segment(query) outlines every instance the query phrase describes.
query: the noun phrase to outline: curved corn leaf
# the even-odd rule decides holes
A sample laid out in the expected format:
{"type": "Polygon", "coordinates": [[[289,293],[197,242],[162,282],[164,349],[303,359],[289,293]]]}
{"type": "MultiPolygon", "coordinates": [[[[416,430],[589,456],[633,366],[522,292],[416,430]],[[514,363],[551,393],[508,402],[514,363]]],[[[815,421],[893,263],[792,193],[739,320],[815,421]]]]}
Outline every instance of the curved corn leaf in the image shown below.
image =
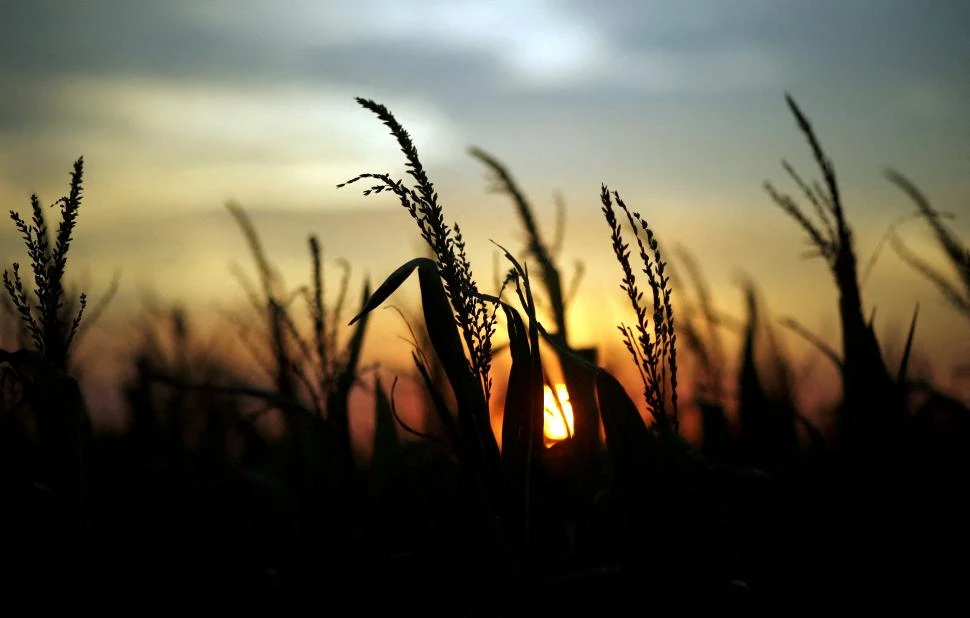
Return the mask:
{"type": "Polygon", "coordinates": [[[566,346],[559,337],[549,334],[539,322],[535,323],[539,334],[556,351],[571,397],[574,419],[574,428],[571,440],[586,450],[599,450],[601,446],[600,433],[600,417],[595,390],[595,377],[600,369],[596,362],[596,348],[576,349],[566,346]],[[587,393],[588,401],[583,398],[584,392],[587,393]]]}
{"type": "Polygon", "coordinates": [[[418,257],[407,262],[391,273],[366,301],[360,311],[348,324],[352,325],[368,313],[380,306],[410,275],[415,269],[424,266],[432,269],[437,273],[437,268],[434,261],[425,257],[418,257]]]}
{"type": "MultiPolygon", "coordinates": [[[[525,294],[519,297],[529,319],[529,328],[525,328],[523,320],[513,308],[499,299],[493,297],[489,299],[500,304],[508,317],[510,345],[512,348],[513,372],[516,371],[516,359],[520,360],[518,370],[522,377],[516,379],[522,382],[521,391],[525,397],[513,399],[515,405],[522,406],[515,416],[524,421],[524,436],[529,447],[528,454],[542,448],[543,409],[543,397],[542,392],[543,378],[541,360],[539,349],[539,325],[527,269],[520,264],[509,251],[497,243],[493,243],[503,251],[507,259],[512,263],[522,282],[525,294]],[[517,332],[513,340],[513,321],[517,332]]],[[[510,411],[508,397],[506,403],[506,412],[510,411]]],[[[503,441],[506,434],[503,428],[503,441]]]]}
{"type": "MultiPolygon", "coordinates": [[[[594,375],[586,370],[583,366],[573,362],[574,355],[567,355],[556,352],[568,391],[573,413],[574,423],[571,440],[577,443],[584,451],[591,452],[600,449],[600,418],[596,403],[594,381],[594,375]]],[[[571,348],[575,354],[581,356],[585,361],[595,363],[597,355],[595,347],[575,349],[571,348]]]]}
{"type": "Polygon", "coordinates": [[[429,370],[417,353],[412,352],[412,358],[424,382],[432,401],[433,406],[452,445],[455,449],[458,458],[464,462],[464,454],[458,429],[445,401],[444,397],[438,390],[429,370]]]}
{"type": "Polygon", "coordinates": [[[655,476],[658,472],[658,443],[652,432],[646,425],[635,405],[617,379],[603,368],[597,372],[595,383],[597,397],[605,431],[608,453],[618,480],[630,491],[637,492],[643,491],[650,476],[655,476]]]}
{"type": "MultiPolygon", "coordinates": [[[[368,299],[355,321],[381,305],[414,271],[418,271],[423,316],[431,344],[454,392],[457,408],[457,419],[453,419],[444,402],[443,396],[434,389],[430,390],[438,414],[449,433],[460,458],[469,468],[469,473],[479,482],[483,501],[494,504],[502,493],[503,479],[499,449],[491,426],[487,402],[481,382],[477,378],[466,356],[454,314],[443,285],[437,265],[431,258],[418,257],[407,262],[394,271],[368,299]]],[[[419,369],[428,386],[427,368],[416,359],[419,369]]]]}
{"type": "Polygon", "coordinates": [[[488,300],[499,303],[506,315],[512,359],[504,411],[503,430],[503,461],[511,487],[518,497],[525,541],[528,546],[531,536],[531,487],[535,471],[534,462],[542,453],[544,420],[543,409],[543,374],[539,345],[538,322],[528,273],[505,248],[495,243],[513,265],[520,279],[519,298],[529,320],[528,329],[517,311],[505,302],[493,297],[488,300]]]}
{"type": "Polygon", "coordinates": [[[547,343],[555,348],[557,352],[567,356],[571,362],[575,362],[579,367],[587,371],[593,376],[602,369],[596,363],[592,362],[585,356],[577,351],[563,345],[554,335],[550,335],[540,323],[536,323],[538,332],[547,343]]]}
{"type": "Polygon", "coordinates": [[[600,416],[595,390],[595,376],[600,369],[596,362],[596,348],[575,349],[565,345],[562,339],[554,334],[549,334],[540,322],[536,321],[537,332],[556,352],[570,395],[574,419],[574,427],[570,441],[580,450],[586,452],[588,456],[601,449],[600,428],[600,416]]]}
{"type": "Polygon", "coordinates": [[[507,328],[512,361],[507,387],[502,430],[502,461],[509,483],[518,496],[518,501],[521,505],[527,534],[530,527],[529,512],[531,486],[535,468],[533,462],[542,449],[543,422],[541,361],[538,357],[538,350],[529,346],[526,327],[520,315],[513,307],[496,297],[481,294],[482,299],[498,304],[503,310],[507,319],[507,328]]]}
{"type": "Polygon", "coordinates": [[[465,355],[460,334],[436,266],[421,265],[418,270],[422,300],[422,307],[429,338],[454,392],[457,405],[458,426],[463,446],[490,481],[493,490],[501,475],[500,453],[491,425],[488,407],[483,388],[465,355]]]}
{"type": "Polygon", "coordinates": [[[352,320],[351,325],[378,307],[392,295],[414,271],[418,270],[423,316],[431,344],[454,392],[458,409],[458,430],[461,437],[460,448],[470,449],[469,455],[476,453],[471,459],[492,470],[487,475],[493,479],[500,464],[499,450],[490,423],[487,404],[481,383],[476,377],[466,356],[454,314],[443,285],[436,263],[431,258],[417,257],[403,264],[390,274],[366,301],[358,315],[352,320]]]}
{"type": "Polygon", "coordinates": [[[530,393],[531,376],[528,370],[532,352],[529,347],[524,323],[518,312],[507,303],[496,297],[483,294],[481,297],[500,306],[506,315],[508,339],[512,362],[506,393],[502,434],[502,458],[506,468],[517,469],[524,461],[530,439],[529,415],[525,413],[529,408],[525,403],[530,393]]]}
{"type": "Polygon", "coordinates": [[[510,554],[506,528],[504,522],[503,495],[498,492],[496,486],[496,474],[501,472],[497,466],[491,467],[484,465],[478,452],[470,445],[469,438],[461,424],[462,416],[459,409],[459,424],[453,419],[441,394],[437,389],[427,367],[423,363],[418,355],[412,352],[412,357],[429,392],[435,409],[449,438],[454,446],[456,456],[465,475],[477,488],[480,501],[485,513],[485,519],[491,523],[491,534],[499,552],[507,559],[510,554]]]}
{"type": "Polygon", "coordinates": [[[481,396],[481,405],[484,406],[484,396],[466,357],[457,325],[436,265],[426,258],[417,258],[409,263],[414,263],[418,270],[423,315],[430,341],[455,393],[459,409],[470,405],[481,396]]]}

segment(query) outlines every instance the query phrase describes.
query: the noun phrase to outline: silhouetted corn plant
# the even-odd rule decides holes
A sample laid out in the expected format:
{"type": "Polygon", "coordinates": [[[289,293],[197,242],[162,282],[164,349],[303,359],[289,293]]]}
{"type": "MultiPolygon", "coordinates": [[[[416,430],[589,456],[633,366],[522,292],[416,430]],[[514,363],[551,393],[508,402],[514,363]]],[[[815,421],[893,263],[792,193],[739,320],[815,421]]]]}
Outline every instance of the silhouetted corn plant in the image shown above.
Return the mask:
{"type": "Polygon", "coordinates": [[[130,431],[146,455],[163,452],[186,456],[190,453],[204,451],[204,457],[210,461],[229,462],[227,442],[238,429],[244,417],[239,395],[204,388],[241,382],[241,377],[230,364],[228,358],[217,353],[222,344],[214,337],[203,341],[197,330],[193,328],[189,313],[181,305],[164,308],[153,299],[147,299],[148,304],[132,338],[137,342],[129,352],[133,370],[124,387],[130,414],[130,431]]]}
{"type": "MultiPolygon", "coordinates": [[[[490,424],[488,401],[493,380],[489,374],[496,319],[496,305],[478,290],[466,253],[464,240],[457,224],[447,224],[435,189],[418,157],[417,151],[408,133],[385,106],[359,97],[358,104],[376,115],[391,130],[406,158],[408,173],[415,181],[412,187],[383,173],[364,173],[340,184],[338,188],[367,179],[378,182],[364,191],[364,195],[392,192],[417,223],[421,235],[433,252],[434,258],[416,257],[398,268],[373,293],[353,323],[381,305],[415,270],[418,274],[424,320],[432,346],[448,378],[457,406],[455,418],[446,406],[443,395],[434,389],[428,368],[416,352],[413,358],[435,403],[436,412],[467,476],[475,488],[497,548],[497,557],[509,586],[518,579],[527,531],[527,515],[521,511],[528,502],[528,454],[522,466],[512,464],[522,475],[509,484],[501,461],[519,458],[519,448],[509,448],[501,455],[490,424]],[[521,502],[511,497],[510,486],[517,486],[527,494],[521,502]]],[[[506,307],[515,365],[519,349],[538,359],[538,350],[529,349],[522,323],[514,311],[506,307]]],[[[524,444],[541,446],[541,399],[538,406],[526,404],[525,409],[536,408],[535,422],[527,426],[537,437],[523,436],[524,444]]]]}
{"type": "Polygon", "coordinates": [[[243,233],[255,264],[258,277],[258,287],[254,287],[240,275],[240,279],[254,308],[263,315],[264,325],[267,330],[269,349],[272,359],[274,387],[281,396],[295,399],[297,395],[299,370],[298,365],[293,359],[291,335],[296,329],[288,310],[289,305],[294,299],[283,290],[280,275],[270,264],[254,225],[241,206],[230,201],[226,206],[243,233]]]}
{"type": "Polygon", "coordinates": [[[889,170],[886,174],[889,180],[906,194],[917,205],[919,213],[930,225],[937,240],[947,257],[956,275],[957,282],[953,283],[942,273],[905,247],[896,234],[891,235],[892,246],[901,259],[921,274],[937,288],[949,304],[970,320],[970,247],[962,243],[948,227],[944,224],[942,214],[933,208],[928,199],[908,178],[894,170],[889,170]]]}
{"type": "Polygon", "coordinates": [[[901,402],[894,384],[885,366],[872,326],[864,319],[862,298],[857,276],[857,263],[852,234],[846,217],[834,166],[822,148],[812,127],[791,96],[786,99],[800,129],[804,134],[824,177],[824,187],[816,183],[810,185],[800,177],[788,163],[783,161],[783,166],[812,207],[819,222],[813,222],[790,196],[778,192],[770,182],[765,182],[765,188],[774,201],[808,233],[817,254],[826,260],[838,286],[843,353],[841,365],[844,401],[840,421],[842,438],[859,449],[886,448],[897,438],[902,419],[901,402]]]}
{"type": "Polygon", "coordinates": [[[793,398],[791,376],[786,363],[777,353],[770,328],[762,321],[754,282],[745,279],[743,286],[747,314],[738,380],[738,405],[740,413],[740,446],[748,463],[765,471],[776,472],[790,468],[798,451],[796,427],[797,412],[793,398]],[[760,368],[757,359],[759,340],[767,338],[772,358],[760,368]]]}
{"type": "Polygon", "coordinates": [[[618,558],[627,570],[650,582],[651,597],[663,602],[687,602],[696,586],[706,586],[725,577],[742,578],[736,559],[720,545],[726,537],[722,483],[763,477],[759,471],[736,467],[731,468],[705,460],[679,434],[678,412],[677,345],[669,276],[654,233],[639,213],[631,212],[617,192],[611,192],[605,184],[601,188],[602,211],[610,229],[612,248],[622,271],[621,288],[628,298],[636,320],[634,326],[619,324],[618,329],[641,378],[644,402],[652,420],[647,424],[619,381],[602,368],[596,372],[596,391],[605,432],[609,458],[621,499],[619,509],[624,547],[618,558]],[[637,240],[636,250],[653,302],[646,305],[631,263],[631,247],[624,239],[617,208],[623,213],[637,240]]]}
{"type": "MultiPolygon", "coordinates": [[[[286,291],[280,274],[271,264],[254,225],[240,205],[231,202],[226,206],[242,230],[256,267],[259,286],[254,285],[238,270],[237,276],[252,306],[263,318],[264,336],[268,349],[251,348],[254,357],[269,370],[278,396],[295,402],[306,396],[315,419],[303,418],[299,406],[288,406],[284,410],[292,439],[305,444],[295,450],[316,458],[313,452],[327,446],[306,444],[315,427],[327,435],[326,442],[332,445],[336,477],[343,490],[349,490],[355,468],[350,432],[349,399],[352,388],[357,384],[367,319],[360,320],[345,345],[341,346],[339,326],[343,319],[349,276],[349,266],[343,261],[343,276],[338,287],[335,302],[330,306],[327,302],[322,248],[317,237],[312,235],[307,239],[311,263],[311,284],[294,292],[286,291]],[[291,305],[301,295],[306,299],[310,321],[310,335],[303,334],[292,314],[291,305]],[[270,358],[263,357],[268,350],[270,358]]],[[[369,297],[369,287],[365,281],[361,303],[369,297]]],[[[252,345],[252,334],[243,332],[243,340],[252,345]]],[[[241,330],[245,331],[246,323],[237,323],[241,330]]]]}
{"type": "Polygon", "coordinates": [[[617,327],[623,335],[623,341],[639,372],[643,386],[643,395],[649,411],[659,429],[677,434],[678,430],[678,409],[676,335],[674,329],[669,278],[665,273],[666,264],[660,254],[659,245],[647,223],[638,213],[631,213],[617,192],[610,192],[604,184],[601,191],[602,211],[611,229],[612,247],[623,272],[621,287],[628,297],[636,317],[635,328],[622,324],[617,327]],[[613,199],[626,217],[636,236],[638,251],[653,299],[652,314],[648,317],[647,307],[642,304],[643,294],[638,287],[630,259],[630,246],[622,239],[622,230],[613,205],[613,199]],[[642,230],[648,242],[645,246],[640,236],[642,230]],[[672,405],[668,414],[667,401],[672,405]]]}
{"type": "MultiPolygon", "coordinates": [[[[538,557],[530,552],[535,524],[532,516],[537,483],[547,480],[536,472],[536,463],[542,450],[542,365],[538,350],[539,335],[593,376],[613,472],[625,498],[621,512],[629,520],[620,533],[620,542],[633,541],[630,552],[622,551],[625,566],[653,578],[657,591],[670,592],[667,585],[682,581],[675,574],[693,552],[682,550],[668,531],[688,529],[709,511],[696,496],[713,496],[699,491],[705,469],[677,433],[677,364],[669,281],[652,231],[638,214],[630,213],[618,195],[603,187],[604,212],[613,232],[614,248],[624,270],[623,288],[628,294],[637,316],[636,329],[620,327],[630,351],[643,377],[645,401],[654,420],[649,428],[617,380],[552,337],[536,319],[536,306],[527,268],[503,248],[512,268],[502,288],[512,285],[526,319],[508,302],[477,291],[457,228],[444,224],[443,210],[406,131],[383,105],[359,98],[358,103],[376,114],[390,129],[408,160],[409,173],[417,183],[412,187],[379,173],[361,174],[338,187],[370,178],[379,182],[363,193],[393,192],[415,220],[435,257],[411,259],[391,274],[366,302],[361,316],[379,307],[417,270],[424,318],[433,349],[445,371],[457,403],[454,417],[433,385],[425,361],[416,353],[413,359],[425,381],[446,434],[476,494],[486,522],[491,526],[492,548],[505,573],[499,587],[502,594],[514,593],[523,583],[534,582],[538,557]],[[488,303],[503,309],[512,357],[504,415],[501,455],[488,421],[488,353],[495,317],[488,303]],[[653,296],[652,326],[635,283],[627,246],[622,240],[612,203],[614,196],[632,226],[647,237],[646,244],[637,236],[638,250],[653,296]],[[652,544],[661,550],[646,564],[638,552],[652,544]],[[633,523],[645,516],[655,520],[648,530],[633,523]],[[654,545],[651,531],[659,532],[664,541],[654,545]],[[675,566],[667,570],[664,560],[679,557],[675,566]]],[[[709,551],[709,536],[701,534],[699,544],[709,551]]]]}
{"type": "Polygon", "coordinates": [[[667,265],[671,284],[676,293],[679,308],[678,336],[686,351],[693,355],[695,362],[691,367],[693,382],[693,400],[700,413],[703,433],[703,453],[716,461],[730,460],[733,447],[733,439],[727,411],[733,406],[725,389],[725,372],[727,363],[720,331],[724,326],[738,331],[741,326],[736,319],[716,310],[708,286],[697,262],[685,247],[677,246],[675,251],[687,274],[686,280],[680,276],[675,261],[667,265]],[[688,299],[688,283],[693,289],[694,303],[688,299]]]}
{"type": "Polygon", "coordinates": [[[693,255],[683,246],[675,247],[677,257],[683,265],[687,275],[687,281],[680,281],[673,263],[668,264],[671,282],[675,289],[681,287],[681,292],[678,296],[680,309],[678,323],[678,331],[684,344],[697,355],[700,365],[700,372],[694,377],[701,382],[696,387],[703,402],[727,408],[724,390],[724,371],[727,365],[720,330],[724,326],[737,326],[733,320],[719,313],[714,306],[710,291],[699,265],[693,255]],[[686,303],[686,285],[689,281],[697,301],[695,306],[686,303]],[[703,325],[697,325],[698,316],[703,325]]]}
{"type": "MultiPolygon", "coordinates": [[[[527,236],[526,256],[539,264],[539,278],[544,288],[555,330],[548,333],[551,338],[562,346],[593,364],[596,363],[596,348],[576,349],[570,345],[568,330],[567,309],[570,301],[574,296],[583,272],[582,266],[578,263],[568,290],[564,286],[562,276],[556,262],[556,255],[560,249],[564,223],[564,208],[561,201],[557,199],[558,215],[552,246],[542,237],[532,207],[510,172],[497,158],[478,148],[471,148],[470,153],[479,160],[494,174],[496,183],[495,190],[508,194],[513,202],[517,214],[527,236]]],[[[558,353],[558,358],[570,397],[574,418],[574,429],[572,439],[588,451],[599,446],[599,419],[596,407],[593,381],[588,371],[573,361],[570,354],[558,353]]]]}
{"type": "Polygon", "coordinates": [[[10,215],[26,246],[34,282],[33,295],[25,287],[18,262],[14,262],[11,271],[4,270],[3,279],[8,295],[30,334],[34,345],[43,358],[62,371],[67,371],[70,346],[78,331],[87,300],[84,292],[79,297],[77,313],[65,315],[65,275],[68,255],[82,198],[83,157],[75,162],[71,177],[69,194],[54,202],[60,209],[61,218],[52,244],[49,234],[49,229],[40,200],[35,194],[31,196],[32,219],[29,224],[14,210],[10,215]]]}
{"type": "Polygon", "coordinates": [[[48,563],[43,568],[52,589],[76,583],[89,575],[81,566],[90,556],[92,538],[90,533],[85,478],[85,450],[90,438],[90,419],[78,382],[67,374],[72,343],[78,333],[87,298],[82,292],[75,306],[66,296],[65,280],[68,256],[82,198],[83,158],[74,163],[68,195],[56,201],[61,216],[52,241],[42,205],[36,195],[31,196],[32,218],[28,224],[15,210],[10,215],[25,244],[33,278],[33,291],[26,285],[17,261],[3,273],[4,287],[35,350],[0,351],[0,366],[5,379],[11,377],[19,384],[20,400],[3,404],[26,408],[33,422],[37,446],[42,464],[34,480],[38,487],[53,493],[56,530],[48,531],[56,540],[58,555],[48,557],[48,563]]]}

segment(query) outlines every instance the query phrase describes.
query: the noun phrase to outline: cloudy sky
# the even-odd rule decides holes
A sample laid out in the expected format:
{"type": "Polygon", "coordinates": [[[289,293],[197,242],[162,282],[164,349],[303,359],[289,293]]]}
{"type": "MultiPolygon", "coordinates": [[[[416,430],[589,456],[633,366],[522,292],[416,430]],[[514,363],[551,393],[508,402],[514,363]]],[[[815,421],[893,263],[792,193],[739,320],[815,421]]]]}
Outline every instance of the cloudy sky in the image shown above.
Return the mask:
{"type": "MultiPolygon", "coordinates": [[[[382,125],[352,99],[360,95],[385,103],[411,132],[452,219],[464,223],[482,281],[492,280],[492,239],[518,247],[521,237],[508,201],[487,193],[487,177],[466,150],[479,145],[508,163],[549,228],[554,217],[553,194],[561,191],[568,209],[564,262],[584,261],[588,270],[574,316],[581,335],[593,341],[597,326],[613,324],[623,303],[598,202],[599,183],[606,181],[647,217],[667,246],[684,245],[698,257],[724,310],[738,314],[737,274],[756,277],[774,313],[795,316],[833,342],[837,341],[836,296],[823,262],[801,259],[805,238],[763,192],[766,178],[790,189],[778,161],[785,156],[807,175],[816,171],[782,98],[790,91],[812,119],[841,176],[863,261],[888,224],[913,208],[881,175],[886,165],[900,169],[921,186],[939,208],[956,213],[955,230],[970,239],[970,34],[970,3],[953,0],[742,0],[639,1],[287,0],[171,0],[148,2],[113,0],[0,0],[0,199],[6,208],[26,209],[31,191],[49,203],[64,192],[72,160],[84,155],[88,183],[74,265],[95,297],[117,270],[123,275],[119,309],[136,306],[139,292],[149,288],[203,310],[238,297],[238,286],[228,274],[232,262],[247,263],[240,236],[223,204],[233,198],[253,213],[271,254],[295,285],[306,280],[305,235],[319,233],[328,257],[350,259],[356,277],[379,278],[420,249],[415,228],[395,203],[334,185],[361,171],[403,171],[401,156],[382,125]]],[[[867,305],[880,307],[881,329],[898,328],[919,300],[924,312],[927,344],[953,339],[952,328],[966,328],[920,278],[887,251],[866,286],[867,305]]],[[[921,223],[900,230],[910,246],[937,261],[934,244],[921,223]]],[[[0,227],[0,256],[5,264],[22,257],[12,225],[0,227]]]]}

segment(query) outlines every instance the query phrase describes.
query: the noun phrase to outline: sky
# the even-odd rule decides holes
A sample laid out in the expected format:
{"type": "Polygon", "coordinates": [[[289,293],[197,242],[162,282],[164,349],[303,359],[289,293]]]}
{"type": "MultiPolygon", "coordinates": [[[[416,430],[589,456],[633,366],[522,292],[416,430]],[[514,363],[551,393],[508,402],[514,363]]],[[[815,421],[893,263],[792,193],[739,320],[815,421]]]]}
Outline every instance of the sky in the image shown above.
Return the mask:
{"type": "MultiPolygon", "coordinates": [[[[780,159],[787,158],[807,177],[819,174],[783,100],[789,91],[812,121],[839,174],[861,261],[865,262],[888,225],[914,208],[882,175],[886,167],[898,168],[918,184],[940,210],[954,213],[953,230],[970,239],[970,31],[970,4],[956,0],[727,0],[555,2],[551,0],[451,1],[169,0],[154,3],[114,0],[0,0],[0,202],[26,213],[32,191],[48,204],[65,192],[72,161],[85,156],[86,189],[71,267],[93,298],[120,272],[120,290],[111,315],[135,314],[148,290],[205,315],[237,304],[242,296],[231,265],[249,265],[244,243],[224,206],[232,198],[251,213],[271,256],[294,287],[308,280],[307,234],[319,234],[331,270],[339,257],[351,262],[354,291],[366,275],[374,283],[422,250],[415,226],[391,199],[335,185],[363,171],[404,172],[403,159],[383,125],[353,100],[357,95],[385,103],[411,133],[451,220],[463,224],[480,281],[492,282],[495,241],[521,248],[523,237],[507,199],[488,193],[488,177],[466,149],[477,145],[504,160],[529,196],[545,229],[552,232],[556,191],[568,209],[562,255],[565,267],[582,260],[586,270],[571,317],[582,344],[601,341],[625,315],[598,198],[603,181],[648,219],[665,247],[684,246],[698,258],[722,310],[741,317],[738,275],[754,277],[773,315],[795,317],[837,347],[837,294],[823,261],[804,259],[805,235],[771,201],[761,185],[769,179],[791,193],[780,159]]],[[[898,341],[916,302],[921,304],[923,343],[943,369],[970,352],[968,326],[922,278],[886,250],[865,286],[866,305],[879,307],[877,330],[898,341]]],[[[944,264],[925,225],[915,221],[899,229],[908,246],[933,263],[944,264]]],[[[24,258],[13,225],[0,226],[0,256],[4,265],[24,258]]],[[[402,329],[398,320],[381,316],[375,328],[402,329]]]]}

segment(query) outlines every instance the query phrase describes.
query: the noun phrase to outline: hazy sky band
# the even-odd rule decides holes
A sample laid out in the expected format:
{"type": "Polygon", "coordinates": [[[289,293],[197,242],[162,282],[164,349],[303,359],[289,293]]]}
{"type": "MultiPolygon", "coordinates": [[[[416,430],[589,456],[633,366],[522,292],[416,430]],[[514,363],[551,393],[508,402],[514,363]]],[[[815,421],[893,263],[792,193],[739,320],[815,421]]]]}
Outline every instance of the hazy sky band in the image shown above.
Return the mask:
{"type": "MultiPolygon", "coordinates": [[[[887,224],[912,208],[881,176],[883,166],[899,167],[923,188],[938,207],[958,215],[954,225],[965,239],[970,228],[970,131],[965,112],[970,106],[970,4],[956,0],[605,2],[371,2],[25,1],[0,3],[0,197],[5,207],[23,209],[32,190],[49,203],[63,192],[72,159],[83,153],[88,161],[87,200],[78,231],[77,266],[102,287],[116,269],[123,271],[123,298],[134,299],[141,285],[203,305],[239,291],[227,273],[230,262],[248,264],[242,241],[221,206],[232,197],[256,214],[272,253],[294,283],[306,280],[305,235],[319,232],[329,258],[345,257],[376,280],[419,249],[415,228],[390,199],[363,199],[355,189],[335,190],[335,184],[361,171],[403,171],[402,159],[382,125],[352,102],[354,95],[375,98],[388,105],[411,132],[451,217],[463,223],[483,279],[490,278],[491,237],[513,245],[521,238],[506,200],[486,195],[485,173],[464,151],[478,144],[503,159],[533,198],[542,222],[552,224],[552,192],[561,189],[569,207],[565,259],[583,259],[590,269],[581,292],[601,297],[617,290],[607,239],[597,206],[598,184],[605,180],[651,220],[665,243],[683,243],[697,254],[724,305],[737,308],[736,273],[744,270],[762,283],[772,307],[799,316],[832,338],[835,293],[822,262],[801,260],[803,236],[760,189],[767,177],[790,191],[778,162],[783,155],[814,177],[813,164],[782,100],[790,90],[812,118],[839,171],[861,254],[867,257],[887,224]]],[[[929,323],[943,333],[955,323],[934,292],[889,254],[865,291],[885,319],[904,321],[916,300],[923,300],[929,323]]],[[[0,254],[5,264],[22,256],[14,228],[0,226],[0,254]]],[[[914,249],[931,251],[934,241],[917,225],[905,236],[914,249]]],[[[594,316],[608,325],[614,315],[594,316]]]]}

